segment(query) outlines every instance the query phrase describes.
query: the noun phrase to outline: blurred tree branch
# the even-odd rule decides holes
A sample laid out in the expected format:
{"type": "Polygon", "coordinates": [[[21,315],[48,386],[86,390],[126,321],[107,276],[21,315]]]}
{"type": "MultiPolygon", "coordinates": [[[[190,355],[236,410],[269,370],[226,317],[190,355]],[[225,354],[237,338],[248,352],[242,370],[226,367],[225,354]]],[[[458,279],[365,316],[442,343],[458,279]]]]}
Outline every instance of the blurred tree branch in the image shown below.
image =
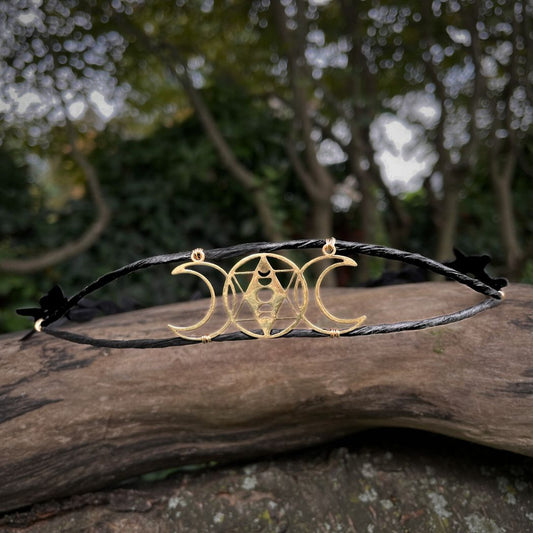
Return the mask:
{"type": "Polygon", "coordinates": [[[187,94],[192,105],[197,113],[207,135],[213,144],[223,163],[231,174],[244,188],[250,194],[262,225],[265,236],[272,241],[278,241],[283,240],[283,235],[277,223],[268,198],[261,181],[258,177],[241,163],[222,133],[216,121],[198,90],[195,88],[188,75],[186,65],[181,63],[184,73],[178,74],[175,67],[171,68],[171,72],[179,81],[187,94]]]}
{"type": "Polygon", "coordinates": [[[67,119],[67,133],[69,141],[70,154],[82,171],[86,181],[87,187],[96,209],[96,218],[86,231],[77,239],[55,249],[34,257],[26,259],[0,259],[0,271],[21,274],[26,274],[40,271],[76,256],[88,249],[96,242],[109,223],[111,216],[111,212],[105,200],[95,168],[77,144],[76,134],[72,123],[67,119]]]}
{"type": "Polygon", "coordinates": [[[515,12],[512,21],[512,47],[511,56],[505,69],[508,79],[499,101],[502,104],[499,111],[496,96],[491,93],[486,79],[482,74],[482,48],[476,23],[481,17],[480,1],[476,0],[468,11],[467,24],[471,37],[472,60],[475,67],[474,92],[471,106],[471,141],[468,146],[469,160],[475,163],[472,158],[479,153],[479,132],[475,125],[475,112],[481,100],[488,101],[492,109],[492,122],[490,130],[490,138],[493,146],[489,153],[489,171],[495,194],[496,204],[500,219],[500,232],[506,257],[507,275],[514,278],[520,273],[525,255],[517,235],[516,220],[512,194],[512,182],[516,172],[520,150],[520,141],[512,124],[512,99],[514,91],[520,86],[518,58],[519,41],[521,37],[521,28],[515,12]],[[507,131],[507,139],[498,138],[498,131],[503,128],[507,131]]]}
{"type": "Polygon", "coordinates": [[[243,165],[224,136],[210,110],[199,92],[195,87],[190,78],[186,61],[182,58],[179,49],[173,44],[167,41],[149,37],[143,30],[139,28],[128,18],[116,14],[114,18],[125,33],[141,41],[145,47],[160,57],[167,67],[169,75],[180,83],[188,98],[190,103],[196,112],[205,131],[226,168],[231,174],[251,196],[252,202],[256,209],[265,235],[270,241],[282,241],[284,237],[271,207],[271,203],[264,189],[261,179],[243,165]]]}
{"type": "MultiPolygon", "coordinates": [[[[21,115],[30,140],[59,119],[56,108],[48,116],[34,117],[17,103],[17,93],[33,97],[41,91],[52,109],[59,93],[69,106],[82,106],[81,121],[98,121],[99,104],[91,105],[92,91],[114,95],[113,88],[123,87],[130,99],[110,101],[117,109],[116,122],[108,117],[99,124],[130,134],[135,127],[144,136],[160,123],[179,125],[192,109],[212,147],[229,177],[225,182],[245,193],[246,205],[252,206],[265,237],[276,241],[288,233],[332,234],[333,228],[347,238],[423,247],[440,259],[449,258],[453,246],[467,238],[458,224],[477,229],[468,237],[480,245],[505,252],[508,271],[515,277],[520,270],[529,229],[522,223],[525,199],[513,189],[517,179],[521,188],[530,163],[525,143],[531,126],[531,38],[531,6],[524,0],[509,3],[474,0],[465,3],[435,2],[392,4],[388,2],[279,0],[264,2],[198,3],[185,0],[178,6],[159,1],[135,3],[97,3],[90,9],[80,4],[76,16],[63,0],[49,0],[23,11],[13,4],[6,11],[5,26],[14,36],[6,48],[9,79],[0,86],[1,98],[12,98],[11,122],[21,115]],[[213,103],[213,93],[236,87],[283,127],[274,134],[234,123],[228,117],[232,93],[213,103]],[[235,140],[239,129],[253,132],[256,139],[274,140],[276,147],[284,146],[287,156],[282,162],[235,140]],[[393,161],[423,182],[420,190],[397,193],[391,180],[402,179],[393,161]],[[347,176],[358,194],[352,198],[340,187],[347,176]],[[289,224],[287,214],[297,206],[299,226],[289,224]],[[492,187],[482,202],[475,196],[492,181],[492,187]],[[477,227],[481,219],[485,225],[481,236],[477,227]],[[32,119],[45,127],[30,127],[32,119]],[[66,6],[58,16],[56,5],[66,6]]],[[[91,174],[73,151],[72,157],[85,174],[91,174]]],[[[170,188],[185,177],[172,174],[170,188]]],[[[360,277],[370,274],[361,263],[360,277]]],[[[98,193],[92,197],[98,209],[98,193]]]]}
{"type": "Polygon", "coordinates": [[[289,30],[289,21],[284,7],[279,0],[273,0],[272,4],[275,29],[281,44],[281,48],[287,59],[288,73],[291,95],[289,102],[293,115],[293,125],[289,153],[291,160],[295,165],[295,169],[309,195],[312,206],[310,234],[316,236],[327,236],[333,234],[333,213],[331,207],[331,198],[335,185],[335,181],[327,168],[320,163],[318,159],[316,142],[312,139],[312,122],[308,111],[309,105],[306,87],[309,83],[310,77],[307,71],[305,58],[306,36],[308,32],[304,12],[304,2],[300,0],[296,2],[296,26],[294,30],[289,30]],[[305,167],[297,155],[296,142],[296,131],[304,146],[305,167]]]}

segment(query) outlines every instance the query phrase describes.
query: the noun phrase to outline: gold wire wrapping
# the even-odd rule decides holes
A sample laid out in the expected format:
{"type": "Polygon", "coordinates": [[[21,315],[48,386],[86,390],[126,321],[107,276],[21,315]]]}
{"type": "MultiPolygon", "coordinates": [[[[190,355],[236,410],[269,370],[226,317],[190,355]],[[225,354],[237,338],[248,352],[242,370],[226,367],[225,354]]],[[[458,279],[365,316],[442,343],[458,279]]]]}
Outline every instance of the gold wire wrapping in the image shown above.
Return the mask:
{"type": "Polygon", "coordinates": [[[191,261],[178,266],[172,270],[172,276],[187,273],[196,276],[204,282],[210,293],[210,304],[207,313],[196,323],[190,326],[167,325],[175,334],[184,339],[208,342],[225,331],[231,324],[251,337],[262,338],[280,337],[287,334],[302,322],[315,331],[334,337],[353,331],[367,319],[365,315],[352,319],[346,319],[334,316],[325,306],[320,293],[322,283],[326,275],[336,268],[343,266],[357,267],[357,263],[351,258],[336,254],[335,239],[330,237],[322,249],[322,255],[309,261],[301,268],[288,258],[274,253],[258,253],[247,256],[240,260],[227,272],[216,264],[205,261],[204,251],[198,247],[191,254],[191,261]],[[195,336],[191,334],[209,322],[216,308],[217,300],[213,286],[205,275],[191,268],[199,266],[213,268],[224,276],[222,299],[226,315],[226,321],[220,328],[208,335],[195,336]],[[334,323],[346,325],[344,329],[322,327],[311,322],[306,315],[309,302],[309,290],[304,274],[309,267],[323,260],[327,261],[327,266],[320,274],[315,285],[314,300],[322,315],[334,323]]]}

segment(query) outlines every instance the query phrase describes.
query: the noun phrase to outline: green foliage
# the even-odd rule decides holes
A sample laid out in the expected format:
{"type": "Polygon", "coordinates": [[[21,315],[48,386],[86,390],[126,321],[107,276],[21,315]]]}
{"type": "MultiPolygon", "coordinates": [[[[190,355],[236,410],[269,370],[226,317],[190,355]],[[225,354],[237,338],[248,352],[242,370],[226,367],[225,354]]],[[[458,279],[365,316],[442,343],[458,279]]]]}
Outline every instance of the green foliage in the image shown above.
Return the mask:
{"type": "Polygon", "coordinates": [[[520,281],[523,283],[533,284],[533,260],[529,258],[526,262],[522,275],[522,279],[520,281]]]}
{"type": "MultiPolygon", "coordinates": [[[[183,122],[171,127],[162,127],[145,139],[124,141],[103,135],[92,157],[103,187],[110,200],[114,214],[111,232],[116,233],[128,233],[128,241],[135,232],[142,233],[143,239],[136,239],[136,254],[145,255],[163,250],[182,249],[192,246],[219,246],[232,242],[262,238],[261,229],[258,225],[254,208],[244,190],[229,176],[194,115],[183,122]]],[[[206,100],[215,114],[222,132],[244,164],[258,175],[264,177],[259,186],[267,188],[272,186],[274,195],[281,190],[291,191],[293,179],[286,162],[283,147],[286,125],[272,117],[264,106],[258,105],[234,88],[226,86],[225,90],[211,90],[206,93],[206,100]]],[[[279,214],[286,221],[289,216],[280,209],[279,214]]]]}
{"type": "MultiPolygon", "coordinates": [[[[74,0],[3,2],[0,29],[3,39],[0,139],[46,160],[52,169],[37,182],[2,146],[0,150],[0,257],[32,257],[79,237],[94,219],[94,208],[83,187],[83,176],[65,151],[64,120],[74,103],[85,106],[77,125],[113,212],[112,222],[97,244],[83,255],[35,276],[0,276],[0,331],[18,328],[23,322],[12,314],[14,306],[31,305],[54,283],[60,282],[68,295],[100,274],[141,257],[200,246],[211,247],[265,238],[250,199],[227,171],[190,108],[187,94],[177,81],[186,74],[201,93],[237,159],[257,176],[257,186],[264,189],[279,226],[291,237],[301,237],[309,225],[312,202],[292,170],[283,146],[293,136],[304,163],[308,163],[301,138],[294,88],[297,84],[313,124],[313,141],[327,138],[338,124],[348,129],[357,151],[347,164],[330,170],[338,181],[375,161],[376,149],[368,136],[372,124],[386,108],[419,128],[414,143],[429,147],[440,171],[454,167],[446,179],[462,183],[457,245],[469,253],[490,252],[500,266],[505,262],[488,163],[490,153],[505,158],[510,138],[519,149],[527,143],[532,114],[526,77],[531,70],[527,41],[529,7],[523,2],[394,2],[304,2],[304,15],[293,1],[282,2],[289,24],[288,41],[279,37],[272,3],[259,1],[204,2],[199,0],[84,2],[74,0]],[[95,91],[121,113],[106,125],[93,98],[95,91]],[[290,80],[287,49],[292,45],[297,52],[297,76],[290,80]],[[409,103],[411,97],[432,109],[434,120],[409,103]],[[464,169],[474,160],[481,161],[474,173],[464,169]],[[21,102],[35,100],[37,94],[42,100],[26,107],[21,102]]],[[[424,188],[400,198],[413,223],[405,247],[433,256],[443,202],[430,203],[424,188]]],[[[194,284],[168,292],[168,269],[139,274],[103,296],[118,299],[125,294],[140,305],[152,305],[190,296],[194,284]]],[[[520,243],[532,242],[530,175],[518,168],[513,191],[520,243]]],[[[369,194],[378,205],[373,238],[390,245],[387,229],[394,225],[393,211],[374,168],[374,183],[369,194]]],[[[360,240],[364,210],[356,208],[335,216],[336,236],[360,240]]],[[[531,279],[531,260],[526,265],[524,279],[531,279]]]]}
{"type": "Polygon", "coordinates": [[[186,465],[175,467],[168,468],[160,471],[152,472],[143,475],[139,478],[144,482],[148,482],[148,483],[160,481],[166,479],[171,476],[177,473],[205,471],[214,467],[218,465],[217,461],[209,461],[209,462],[197,464],[186,465]]]}
{"type": "MultiPolygon", "coordinates": [[[[0,147],[0,175],[2,182],[2,194],[0,194],[0,257],[7,256],[12,249],[21,245],[32,239],[32,221],[35,211],[35,202],[30,192],[31,182],[27,166],[17,163],[15,155],[4,147],[0,147]]],[[[27,325],[27,320],[17,316],[14,312],[14,306],[21,302],[35,303],[35,297],[38,293],[35,281],[23,276],[8,274],[0,274],[0,332],[20,329],[27,325]]],[[[25,249],[29,248],[26,244],[25,249]]]]}
{"type": "Polygon", "coordinates": [[[423,188],[405,195],[403,200],[408,214],[411,220],[411,228],[406,249],[425,254],[432,257],[434,252],[433,248],[435,239],[434,225],[431,220],[431,211],[428,204],[427,193],[423,188]]]}
{"type": "MultiPolygon", "coordinates": [[[[59,282],[68,295],[78,290],[99,275],[142,257],[192,249],[196,247],[213,248],[246,241],[264,240],[253,205],[244,190],[228,175],[196,117],[192,115],[184,121],[169,127],[161,127],[144,139],[125,140],[108,130],[96,138],[91,160],[98,174],[104,193],[113,213],[111,223],[97,243],[84,254],[50,269],[38,278],[14,276],[4,278],[6,288],[11,287],[11,295],[4,294],[6,310],[0,326],[4,331],[22,326],[21,319],[6,318],[16,304],[33,305],[52,284],[59,282]]],[[[298,221],[303,221],[301,194],[298,185],[287,164],[283,144],[286,134],[286,123],[273,117],[263,104],[255,102],[230,85],[223,90],[207,90],[205,96],[214,111],[223,132],[238,154],[242,162],[264,177],[259,185],[267,189],[277,203],[277,215],[291,233],[299,233],[298,221]],[[283,201],[286,195],[293,201],[283,201]]],[[[134,275],[125,282],[114,284],[94,298],[110,299],[130,305],[150,306],[188,298],[202,286],[195,277],[183,276],[173,285],[169,267],[134,275]]],[[[12,251],[25,249],[29,253],[38,253],[40,245],[52,248],[80,235],[90,223],[94,214],[90,199],[85,197],[62,206],[54,223],[46,223],[46,212],[36,214],[42,223],[35,234],[26,242],[19,241],[12,251]]],[[[26,225],[31,213],[25,210],[26,225]]],[[[12,220],[15,214],[11,211],[7,219],[12,220]]]]}
{"type": "MultiPolygon", "coordinates": [[[[477,174],[470,177],[465,186],[461,203],[460,228],[457,237],[457,247],[469,253],[488,253],[492,258],[497,271],[501,275],[505,275],[505,252],[499,239],[500,227],[500,221],[493,192],[487,170],[482,162],[477,168],[477,174]]],[[[531,207],[533,203],[533,189],[531,185],[531,178],[519,166],[515,173],[512,190],[514,213],[517,225],[519,241],[525,243],[532,242],[533,236],[533,225],[531,219],[531,207]]]]}
{"type": "Polygon", "coordinates": [[[16,162],[13,154],[7,151],[4,147],[0,146],[0,175],[2,179],[2,194],[0,194],[0,244],[11,236],[23,234],[27,229],[27,219],[24,214],[33,212],[33,204],[30,192],[30,187],[31,183],[27,167],[16,162]],[[18,213],[16,217],[12,216],[13,213],[18,213]]]}
{"type": "MultiPolygon", "coordinates": [[[[468,177],[462,192],[459,208],[458,230],[455,246],[467,254],[476,254],[487,253],[492,257],[493,273],[505,276],[505,256],[500,237],[500,223],[492,186],[487,167],[486,161],[482,160],[476,170],[476,174],[468,177]]],[[[424,188],[404,196],[404,203],[413,223],[406,248],[417,251],[429,256],[433,255],[434,234],[431,218],[434,214],[431,209],[424,188]]],[[[531,186],[531,177],[519,166],[516,170],[512,189],[513,201],[519,241],[524,243],[533,242],[533,226],[530,213],[533,202],[533,190],[531,186]]],[[[529,264],[527,260],[522,281],[531,283],[529,264]]]]}

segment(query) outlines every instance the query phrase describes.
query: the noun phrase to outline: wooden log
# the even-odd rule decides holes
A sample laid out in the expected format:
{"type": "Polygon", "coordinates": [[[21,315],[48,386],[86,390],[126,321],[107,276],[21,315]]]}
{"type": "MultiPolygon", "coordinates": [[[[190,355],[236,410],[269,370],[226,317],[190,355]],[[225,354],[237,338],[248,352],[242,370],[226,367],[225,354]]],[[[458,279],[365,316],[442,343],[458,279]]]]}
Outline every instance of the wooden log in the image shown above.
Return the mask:
{"type": "MultiPolygon", "coordinates": [[[[418,428],[533,456],[533,433],[532,286],[509,286],[505,303],[470,319],[443,327],[419,331],[357,338],[279,339],[220,343],[151,350],[113,350],[73,344],[41,334],[21,345],[18,334],[1,337],[0,394],[0,510],[5,511],[53,498],[94,490],[138,474],[180,464],[253,457],[312,445],[363,429],[380,426],[418,428]]],[[[369,315],[369,323],[393,322],[451,312],[476,303],[480,295],[453,283],[431,283],[360,290],[333,289],[324,293],[329,306],[339,316],[369,315]]],[[[71,329],[98,337],[164,337],[167,322],[180,323],[192,313],[202,314],[206,308],[205,300],[106,317],[71,329]]]]}

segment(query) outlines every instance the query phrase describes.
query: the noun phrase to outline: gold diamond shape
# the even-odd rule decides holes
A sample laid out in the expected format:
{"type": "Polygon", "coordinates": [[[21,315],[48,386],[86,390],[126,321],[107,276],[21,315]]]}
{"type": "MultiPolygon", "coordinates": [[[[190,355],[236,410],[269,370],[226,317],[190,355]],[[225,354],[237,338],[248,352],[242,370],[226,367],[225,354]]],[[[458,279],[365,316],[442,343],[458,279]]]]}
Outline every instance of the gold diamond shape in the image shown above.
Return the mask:
{"type": "Polygon", "coordinates": [[[281,306],[287,297],[286,291],[282,286],[272,266],[266,257],[261,257],[257,265],[247,289],[243,297],[253,311],[255,317],[265,335],[269,335],[274,323],[277,319],[279,310],[281,306]]]}
{"type": "Polygon", "coordinates": [[[289,331],[301,320],[307,305],[307,285],[298,266],[288,259],[280,255],[268,254],[254,254],[238,262],[232,269],[228,275],[228,280],[223,291],[226,308],[234,323],[244,332],[255,337],[275,337],[283,335],[289,331]],[[251,321],[257,323],[262,331],[260,335],[242,324],[251,321]],[[279,333],[271,334],[277,320],[285,320],[285,325],[279,333]],[[285,288],[276,274],[283,273],[290,274],[290,279],[285,288]],[[245,265],[254,259],[259,259],[253,270],[246,270],[245,265]],[[231,287],[238,289],[243,297],[237,300],[235,291],[230,291],[231,287]],[[275,268],[269,259],[270,258],[282,263],[281,267],[275,268]],[[295,291],[293,299],[288,295],[291,288],[295,291]],[[247,285],[242,280],[245,275],[249,281],[247,285]],[[299,290],[302,295],[298,301],[296,294],[299,290]],[[286,321],[291,321],[288,326],[286,321]]]}

